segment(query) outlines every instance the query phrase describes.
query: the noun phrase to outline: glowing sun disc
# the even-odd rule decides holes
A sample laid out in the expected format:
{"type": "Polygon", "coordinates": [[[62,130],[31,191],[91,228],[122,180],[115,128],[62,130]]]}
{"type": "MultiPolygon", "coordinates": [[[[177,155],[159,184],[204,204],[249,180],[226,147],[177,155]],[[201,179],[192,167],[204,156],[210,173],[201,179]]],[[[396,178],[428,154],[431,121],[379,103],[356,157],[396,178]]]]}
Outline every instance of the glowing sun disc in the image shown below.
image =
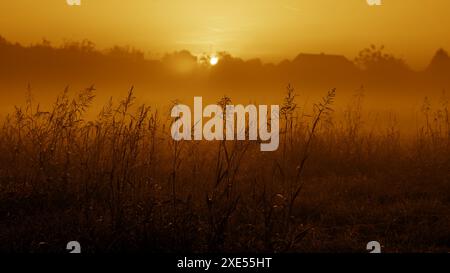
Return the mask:
{"type": "Polygon", "coordinates": [[[212,56],[210,59],[210,63],[213,67],[215,65],[219,62],[219,58],[216,56],[212,56]]]}

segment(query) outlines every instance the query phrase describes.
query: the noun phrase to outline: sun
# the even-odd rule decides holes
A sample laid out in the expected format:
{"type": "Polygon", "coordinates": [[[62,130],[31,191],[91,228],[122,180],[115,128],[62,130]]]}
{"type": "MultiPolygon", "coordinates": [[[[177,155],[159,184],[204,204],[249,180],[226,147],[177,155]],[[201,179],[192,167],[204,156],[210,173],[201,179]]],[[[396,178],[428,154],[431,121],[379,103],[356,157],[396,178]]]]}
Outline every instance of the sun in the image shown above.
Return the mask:
{"type": "Polygon", "coordinates": [[[219,58],[215,55],[214,55],[210,57],[210,65],[214,66],[218,64],[219,60],[219,58]]]}

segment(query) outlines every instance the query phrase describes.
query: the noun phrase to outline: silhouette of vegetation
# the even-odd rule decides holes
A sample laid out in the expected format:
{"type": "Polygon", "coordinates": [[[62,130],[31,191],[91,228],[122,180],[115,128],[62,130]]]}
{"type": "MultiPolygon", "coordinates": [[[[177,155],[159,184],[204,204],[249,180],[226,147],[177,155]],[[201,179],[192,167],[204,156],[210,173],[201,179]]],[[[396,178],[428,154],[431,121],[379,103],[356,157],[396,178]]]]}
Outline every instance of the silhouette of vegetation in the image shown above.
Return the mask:
{"type": "MultiPolygon", "coordinates": [[[[315,107],[299,106],[295,90],[290,85],[282,104],[280,150],[272,153],[261,153],[257,141],[177,142],[171,139],[168,114],[146,105],[137,105],[133,87],[122,101],[116,103],[111,100],[103,107],[96,119],[86,119],[86,112],[94,104],[95,87],[89,87],[71,98],[66,89],[49,110],[45,110],[29,96],[25,105],[6,118],[0,132],[0,252],[63,252],[68,241],[79,240],[85,252],[181,251],[188,252],[294,252],[365,251],[365,244],[375,238],[382,243],[386,252],[413,251],[430,252],[450,251],[449,211],[450,191],[449,175],[450,129],[448,115],[448,99],[443,98],[438,108],[428,99],[424,105],[415,137],[407,140],[401,137],[395,122],[385,121],[386,126],[374,131],[362,122],[362,97],[359,91],[346,111],[347,119],[336,121],[334,108],[335,90],[330,90],[315,107]]],[[[228,96],[219,100],[222,105],[232,103],[228,96]]]]}
{"type": "Polygon", "coordinates": [[[158,58],[131,47],[115,47],[99,51],[92,42],[87,40],[79,42],[67,41],[59,46],[53,46],[48,40],[32,45],[26,46],[10,43],[1,37],[0,42],[0,88],[22,93],[25,84],[29,83],[33,86],[41,86],[42,92],[49,99],[55,96],[62,86],[73,85],[86,86],[95,82],[99,86],[110,87],[110,92],[117,96],[120,92],[118,85],[122,88],[133,84],[141,89],[158,90],[158,94],[152,94],[152,99],[159,98],[161,102],[175,98],[185,99],[184,95],[193,93],[207,95],[214,89],[217,94],[211,94],[210,99],[226,93],[238,100],[259,94],[270,98],[272,90],[279,89],[285,82],[290,82],[306,90],[313,90],[317,93],[329,86],[335,86],[341,90],[342,96],[351,94],[346,90],[354,90],[362,84],[371,89],[373,93],[413,95],[421,93],[424,88],[435,90],[450,89],[450,79],[444,75],[450,74],[450,61],[444,50],[439,50],[427,68],[421,71],[411,70],[403,60],[385,52],[384,47],[372,46],[362,51],[353,62],[343,56],[324,54],[300,54],[292,60],[285,60],[279,63],[265,63],[258,59],[243,60],[224,52],[218,52],[219,62],[214,68],[209,65],[209,55],[204,54],[197,57],[185,50],[166,54],[158,58]],[[171,98],[163,97],[168,94],[174,94],[171,98]]]}
{"type": "Polygon", "coordinates": [[[398,71],[408,70],[409,69],[406,64],[402,59],[397,58],[391,54],[384,53],[384,46],[380,46],[378,49],[375,45],[371,45],[370,47],[365,49],[360,52],[358,57],[355,60],[355,64],[363,69],[374,73],[398,71]]]}
{"type": "Polygon", "coordinates": [[[0,36],[0,86],[3,110],[15,104],[14,98],[22,96],[23,84],[28,84],[26,103],[1,119],[0,138],[0,252],[63,252],[68,241],[80,240],[84,252],[182,251],[187,252],[304,252],[365,251],[366,242],[376,239],[382,243],[386,252],[448,252],[450,248],[449,216],[450,188],[450,127],[447,95],[444,90],[437,104],[432,91],[450,89],[450,58],[444,49],[439,49],[426,69],[414,72],[403,60],[384,52],[384,47],[372,46],[362,51],[353,62],[343,56],[323,54],[300,54],[293,59],[274,64],[263,63],[260,59],[243,60],[224,52],[218,52],[219,64],[210,67],[208,53],[198,57],[184,50],[150,58],[142,50],[119,46],[99,51],[91,41],[66,42],[56,47],[46,40],[30,46],[11,43],[0,36]],[[150,106],[140,103],[139,91],[153,100],[168,101],[173,98],[190,99],[194,93],[215,101],[220,94],[228,93],[218,103],[223,106],[232,102],[265,99],[280,105],[280,149],[272,153],[260,153],[258,142],[246,141],[190,142],[173,140],[170,135],[171,119],[159,102],[150,106]],[[365,106],[390,102],[387,94],[403,94],[400,102],[415,94],[422,97],[426,94],[410,134],[403,133],[400,106],[386,116],[365,112],[365,106]],[[73,84],[88,86],[97,81],[98,90],[92,86],[72,95],[68,87],[52,104],[34,100],[34,95],[53,99],[54,89],[73,84]],[[130,86],[131,82],[136,84],[120,102],[111,99],[101,108],[95,98],[115,96],[121,86],[130,86]],[[307,103],[305,90],[326,90],[330,86],[340,87],[328,91],[318,103],[307,103]],[[291,82],[283,99],[276,91],[284,82],[291,82]],[[347,105],[336,105],[346,91],[350,99],[347,105]],[[378,103],[365,99],[379,93],[382,100],[378,103]],[[32,92],[31,86],[40,85],[39,92],[32,92]],[[299,84],[301,92],[293,88],[299,84]]]}

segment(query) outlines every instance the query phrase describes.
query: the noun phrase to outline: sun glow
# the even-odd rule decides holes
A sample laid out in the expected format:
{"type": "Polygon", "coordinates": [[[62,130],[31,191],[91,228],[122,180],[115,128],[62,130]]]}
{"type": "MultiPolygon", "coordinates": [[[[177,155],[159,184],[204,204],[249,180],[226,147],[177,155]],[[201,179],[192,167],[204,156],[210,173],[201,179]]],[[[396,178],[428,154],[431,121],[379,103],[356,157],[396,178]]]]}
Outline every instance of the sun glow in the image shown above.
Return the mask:
{"type": "Polygon", "coordinates": [[[218,64],[219,60],[220,59],[216,56],[214,55],[210,57],[210,65],[214,66],[218,64]]]}

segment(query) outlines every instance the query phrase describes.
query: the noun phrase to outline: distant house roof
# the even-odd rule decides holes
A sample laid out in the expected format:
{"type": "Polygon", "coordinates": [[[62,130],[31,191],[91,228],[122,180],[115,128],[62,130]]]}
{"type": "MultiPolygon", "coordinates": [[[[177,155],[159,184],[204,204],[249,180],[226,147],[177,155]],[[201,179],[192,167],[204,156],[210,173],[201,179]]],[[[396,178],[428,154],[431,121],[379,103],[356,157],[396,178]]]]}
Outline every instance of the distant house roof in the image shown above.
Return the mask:
{"type": "Polygon", "coordinates": [[[345,68],[354,68],[354,64],[344,56],[340,55],[316,54],[308,54],[300,53],[293,61],[293,63],[302,65],[303,66],[307,66],[310,68],[322,68],[333,69],[338,67],[345,68]]]}

